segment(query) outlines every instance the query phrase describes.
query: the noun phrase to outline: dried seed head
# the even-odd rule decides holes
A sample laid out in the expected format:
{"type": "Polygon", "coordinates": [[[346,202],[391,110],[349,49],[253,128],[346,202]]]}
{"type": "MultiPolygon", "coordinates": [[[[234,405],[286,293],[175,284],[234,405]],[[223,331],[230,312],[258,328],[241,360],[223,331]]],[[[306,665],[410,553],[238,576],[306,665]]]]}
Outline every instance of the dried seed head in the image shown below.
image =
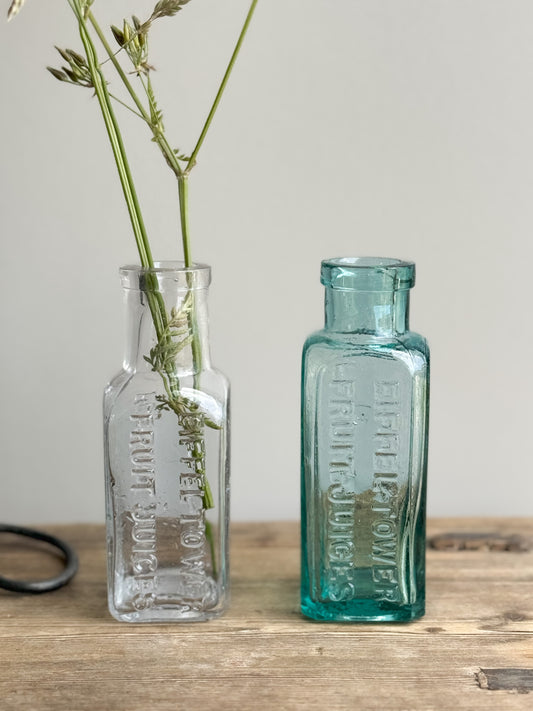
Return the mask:
{"type": "Polygon", "coordinates": [[[189,2],[189,0],[159,0],[156,5],[151,16],[150,20],[154,20],[166,16],[173,16],[183,8],[183,6],[189,2]]]}
{"type": "Polygon", "coordinates": [[[58,80],[78,85],[84,87],[91,88],[94,86],[89,68],[85,57],[71,49],[63,49],[56,46],[56,49],[60,55],[68,64],[68,66],[62,66],[60,70],[51,67],[47,67],[48,71],[58,80]]]}
{"type": "Polygon", "coordinates": [[[112,24],[111,29],[115,39],[121,48],[122,47],[123,47],[126,41],[126,40],[122,31],[117,27],[113,25],[112,24]]]}
{"type": "Polygon", "coordinates": [[[20,10],[24,4],[25,0],[13,0],[9,8],[7,17],[9,22],[9,20],[10,20],[17,15],[20,10]]]}
{"type": "Polygon", "coordinates": [[[56,69],[52,67],[47,67],[47,69],[54,77],[60,81],[68,81],[67,78],[64,73],[60,70],[56,69]]]}
{"type": "Polygon", "coordinates": [[[116,40],[124,39],[122,45],[135,68],[135,72],[147,74],[152,67],[148,63],[148,38],[147,31],[136,17],[132,17],[133,26],[126,20],[124,20],[122,32],[114,33],[116,40]]]}

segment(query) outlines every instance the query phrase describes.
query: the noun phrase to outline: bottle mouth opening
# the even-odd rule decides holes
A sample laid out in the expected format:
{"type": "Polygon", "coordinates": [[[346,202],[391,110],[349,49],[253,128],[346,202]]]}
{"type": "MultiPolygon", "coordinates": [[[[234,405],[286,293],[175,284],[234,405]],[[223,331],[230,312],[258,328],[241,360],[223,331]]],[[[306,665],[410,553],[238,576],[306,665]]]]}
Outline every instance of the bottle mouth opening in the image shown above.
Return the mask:
{"type": "Polygon", "coordinates": [[[383,267],[406,266],[414,266],[414,263],[410,261],[406,261],[395,258],[379,257],[340,257],[323,260],[322,264],[333,266],[342,266],[356,268],[370,268],[383,267]]]}
{"type": "Polygon", "coordinates": [[[129,289],[148,291],[160,290],[164,288],[191,289],[204,289],[209,286],[211,279],[211,269],[207,264],[197,263],[187,267],[182,261],[163,261],[154,263],[154,268],[145,268],[139,265],[123,265],[119,271],[123,287],[129,289]]]}
{"type": "Polygon", "coordinates": [[[415,280],[415,263],[394,258],[374,257],[340,257],[323,260],[321,267],[321,283],[333,289],[377,292],[397,290],[407,290],[414,286],[415,280]]]}

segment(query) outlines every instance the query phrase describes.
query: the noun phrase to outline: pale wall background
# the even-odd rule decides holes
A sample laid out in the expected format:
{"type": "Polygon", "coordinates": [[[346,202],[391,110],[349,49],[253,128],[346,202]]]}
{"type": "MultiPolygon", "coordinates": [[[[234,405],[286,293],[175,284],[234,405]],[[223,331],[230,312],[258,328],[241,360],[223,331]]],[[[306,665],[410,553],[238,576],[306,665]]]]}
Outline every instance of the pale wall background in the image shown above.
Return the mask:
{"type": "MultiPolygon", "coordinates": [[[[322,290],[318,277],[321,258],[342,255],[394,256],[416,260],[419,279],[412,298],[412,327],[429,337],[433,353],[429,510],[432,515],[531,515],[533,511],[532,456],[531,282],[533,213],[533,2],[524,0],[262,0],[240,60],[191,183],[194,256],[214,266],[211,311],[214,362],[231,377],[233,389],[233,515],[235,519],[289,519],[299,515],[299,359],[304,336],[322,324],[322,290]]],[[[96,104],[89,92],[54,81],[42,67],[58,63],[52,45],[80,47],[66,1],[28,0],[20,16],[9,25],[0,23],[0,139],[1,311],[0,430],[1,476],[0,520],[16,522],[93,521],[103,520],[101,390],[122,361],[122,304],[117,269],[137,256],[96,104]]],[[[155,80],[175,144],[186,151],[192,148],[247,9],[247,0],[193,0],[176,19],[162,21],[153,34],[152,62],[159,68],[155,80]]],[[[127,123],[133,162],[157,259],[178,257],[176,186],[142,127],[120,112],[127,123]]],[[[146,16],[152,3],[96,0],[94,10],[118,24],[127,11],[146,16]]]]}

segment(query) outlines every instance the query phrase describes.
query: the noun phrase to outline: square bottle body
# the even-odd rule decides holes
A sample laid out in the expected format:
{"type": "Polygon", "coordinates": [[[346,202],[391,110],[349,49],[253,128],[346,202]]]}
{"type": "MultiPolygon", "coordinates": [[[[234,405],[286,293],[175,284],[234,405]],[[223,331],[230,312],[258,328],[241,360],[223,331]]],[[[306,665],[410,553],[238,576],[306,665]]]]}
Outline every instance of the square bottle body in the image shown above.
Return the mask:
{"type": "Polygon", "coordinates": [[[424,615],[425,603],[425,521],[429,364],[427,344],[423,338],[410,332],[390,338],[361,334],[334,334],[323,331],[310,337],[304,347],[302,379],[302,575],[301,604],[303,614],[318,620],[345,621],[407,621],[424,615]]]}

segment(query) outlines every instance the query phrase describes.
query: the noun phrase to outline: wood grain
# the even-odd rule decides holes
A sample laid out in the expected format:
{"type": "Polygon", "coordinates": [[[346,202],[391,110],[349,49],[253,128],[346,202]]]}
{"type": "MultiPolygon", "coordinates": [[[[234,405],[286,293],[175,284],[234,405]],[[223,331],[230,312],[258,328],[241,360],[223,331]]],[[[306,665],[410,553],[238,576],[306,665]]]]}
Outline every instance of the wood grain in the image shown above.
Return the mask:
{"type": "MultiPolygon", "coordinates": [[[[232,533],[232,604],[227,616],[207,623],[164,625],[131,625],[115,622],[106,611],[104,528],[96,525],[50,526],[45,529],[71,541],[80,556],[80,573],[68,588],[38,597],[0,591],[0,711],[173,711],[180,710],[227,711],[295,709],[385,711],[533,710],[533,696],[526,683],[533,671],[533,519],[444,519],[430,521],[428,535],[444,537],[489,532],[494,539],[517,536],[529,543],[527,550],[445,548],[427,550],[427,615],[421,620],[407,624],[352,625],[311,622],[299,614],[299,553],[298,526],[294,523],[234,524],[232,533]],[[522,679],[522,686],[501,686],[496,679],[522,679]]],[[[54,575],[58,567],[54,556],[35,557],[25,543],[1,537],[0,568],[5,575],[28,577],[54,575]]]]}

